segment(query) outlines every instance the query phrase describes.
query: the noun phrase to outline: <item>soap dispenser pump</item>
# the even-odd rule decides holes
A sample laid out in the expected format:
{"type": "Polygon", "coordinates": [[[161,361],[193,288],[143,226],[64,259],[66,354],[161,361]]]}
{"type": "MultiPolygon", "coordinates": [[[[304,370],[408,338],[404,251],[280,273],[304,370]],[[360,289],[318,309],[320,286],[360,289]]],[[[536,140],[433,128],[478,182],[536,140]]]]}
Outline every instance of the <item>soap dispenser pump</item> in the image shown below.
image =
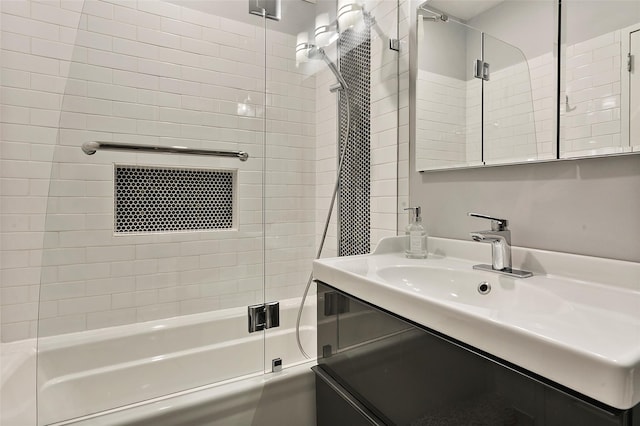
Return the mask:
{"type": "Polygon", "coordinates": [[[426,236],[425,230],[422,224],[421,209],[418,205],[418,207],[411,207],[404,209],[410,211],[409,225],[406,228],[406,233],[409,237],[409,241],[408,248],[405,252],[407,258],[414,259],[423,259],[427,257],[426,241],[425,234],[426,236]]]}

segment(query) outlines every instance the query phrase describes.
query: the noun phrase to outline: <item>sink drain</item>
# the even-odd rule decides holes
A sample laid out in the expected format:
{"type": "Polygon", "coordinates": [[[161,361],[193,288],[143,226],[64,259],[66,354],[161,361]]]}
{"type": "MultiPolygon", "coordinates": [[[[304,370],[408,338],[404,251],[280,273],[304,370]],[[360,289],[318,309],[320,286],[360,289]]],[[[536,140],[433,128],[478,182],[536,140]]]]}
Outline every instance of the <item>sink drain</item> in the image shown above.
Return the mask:
{"type": "Polygon", "coordinates": [[[477,289],[480,294],[484,295],[488,294],[491,290],[491,286],[488,282],[484,281],[479,283],[477,289]]]}

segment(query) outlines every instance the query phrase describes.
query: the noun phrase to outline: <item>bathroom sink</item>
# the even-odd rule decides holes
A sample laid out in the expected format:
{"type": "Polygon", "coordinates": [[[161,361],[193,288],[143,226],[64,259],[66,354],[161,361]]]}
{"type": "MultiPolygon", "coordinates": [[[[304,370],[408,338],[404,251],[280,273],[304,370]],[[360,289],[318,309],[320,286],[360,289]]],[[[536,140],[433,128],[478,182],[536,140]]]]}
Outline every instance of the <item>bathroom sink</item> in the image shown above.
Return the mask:
{"type": "Polygon", "coordinates": [[[497,276],[473,270],[410,265],[381,267],[374,273],[386,284],[405,288],[415,293],[440,300],[485,310],[485,314],[497,315],[502,312],[517,312],[521,314],[529,314],[533,313],[546,314],[560,310],[565,304],[561,297],[530,284],[525,279],[516,286],[513,280],[499,280],[497,276]]]}
{"type": "Polygon", "coordinates": [[[402,236],[382,240],[373,254],[316,260],[314,264],[314,278],[362,300],[491,354],[611,406],[627,410],[640,402],[640,264],[527,249],[514,248],[514,265],[535,272],[531,278],[518,278],[473,269],[473,265],[486,262],[491,256],[484,245],[471,242],[429,238],[430,256],[426,259],[407,259],[402,250],[404,243],[402,236]]]}

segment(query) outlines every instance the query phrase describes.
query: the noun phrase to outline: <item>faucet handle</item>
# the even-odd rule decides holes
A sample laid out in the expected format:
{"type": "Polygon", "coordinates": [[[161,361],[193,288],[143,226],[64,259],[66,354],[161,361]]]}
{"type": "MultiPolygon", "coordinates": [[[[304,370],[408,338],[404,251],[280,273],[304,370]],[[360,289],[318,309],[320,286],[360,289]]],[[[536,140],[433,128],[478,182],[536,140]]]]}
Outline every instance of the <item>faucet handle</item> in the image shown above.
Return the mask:
{"type": "Polygon", "coordinates": [[[507,230],[508,224],[508,220],[504,219],[497,218],[486,215],[475,213],[469,212],[467,216],[481,218],[491,220],[491,227],[492,231],[503,231],[507,230]]]}

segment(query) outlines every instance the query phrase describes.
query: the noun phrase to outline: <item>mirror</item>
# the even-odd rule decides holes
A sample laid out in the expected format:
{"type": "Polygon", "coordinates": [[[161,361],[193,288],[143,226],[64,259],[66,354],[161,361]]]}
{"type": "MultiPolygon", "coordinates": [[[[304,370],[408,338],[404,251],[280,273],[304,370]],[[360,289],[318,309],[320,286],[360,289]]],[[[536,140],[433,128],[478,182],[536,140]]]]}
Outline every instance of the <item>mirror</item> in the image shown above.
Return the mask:
{"type": "Polygon", "coordinates": [[[482,109],[482,80],[473,78],[473,71],[469,65],[473,58],[481,58],[482,33],[461,23],[451,19],[445,22],[436,14],[424,12],[418,18],[418,66],[416,78],[416,167],[420,170],[427,170],[482,165],[482,109]]]}
{"type": "Polygon", "coordinates": [[[483,81],[483,163],[489,165],[538,160],[538,150],[530,73],[527,60],[519,49],[497,38],[485,33],[483,37],[484,63],[489,65],[489,78],[483,81]]]}
{"type": "Polygon", "coordinates": [[[640,2],[625,0],[594,1],[588,0],[562,0],[562,14],[557,0],[432,0],[416,5],[416,63],[415,142],[416,167],[418,171],[477,166],[640,152],[640,30],[640,2]],[[487,68],[488,79],[476,79],[478,63],[487,68]]]}
{"type": "Polygon", "coordinates": [[[553,101],[557,90],[552,81],[541,77],[543,70],[554,70],[555,1],[492,0],[480,1],[432,0],[417,6],[416,43],[416,167],[418,171],[500,164],[507,164],[555,158],[553,101]],[[539,36],[531,37],[532,32],[547,28],[539,36]],[[442,93],[450,96],[446,99],[441,97],[442,93]],[[442,15],[449,17],[445,22],[442,15]]]}
{"type": "Polygon", "coordinates": [[[640,62],[640,11],[640,1],[610,0],[602,2],[579,0],[563,0],[563,41],[561,75],[560,140],[560,158],[566,158],[636,152],[640,151],[640,62]]]}

